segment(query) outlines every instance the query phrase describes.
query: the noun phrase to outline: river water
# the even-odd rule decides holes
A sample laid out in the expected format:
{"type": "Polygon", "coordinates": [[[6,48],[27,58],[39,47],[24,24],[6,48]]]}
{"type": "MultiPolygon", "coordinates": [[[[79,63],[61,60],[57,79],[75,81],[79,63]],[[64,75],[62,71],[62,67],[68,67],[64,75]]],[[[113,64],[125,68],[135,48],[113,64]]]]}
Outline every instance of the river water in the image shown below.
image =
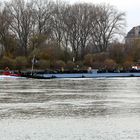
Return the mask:
{"type": "Polygon", "coordinates": [[[54,79],[50,80],[28,79],[0,79],[0,140],[139,140],[140,138],[140,78],[110,78],[84,79],[54,79]]]}

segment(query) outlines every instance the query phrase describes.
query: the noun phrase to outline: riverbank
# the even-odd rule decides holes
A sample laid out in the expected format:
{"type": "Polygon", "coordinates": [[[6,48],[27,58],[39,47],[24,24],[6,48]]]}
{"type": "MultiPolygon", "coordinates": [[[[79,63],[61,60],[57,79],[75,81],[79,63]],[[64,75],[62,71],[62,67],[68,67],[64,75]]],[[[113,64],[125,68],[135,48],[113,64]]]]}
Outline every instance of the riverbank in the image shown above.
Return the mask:
{"type": "Polygon", "coordinates": [[[107,77],[140,77],[140,70],[133,69],[129,70],[103,70],[92,69],[88,70],[62,70],[64,71],[56,70],[33,70],[35,71],[30,70],[18,71],[20,70],[14,71],[7,70],[2,72],[3,75],[12,76],[23,77],[39,79],[45,79],[62,78],[90,78],[107,77]]]}

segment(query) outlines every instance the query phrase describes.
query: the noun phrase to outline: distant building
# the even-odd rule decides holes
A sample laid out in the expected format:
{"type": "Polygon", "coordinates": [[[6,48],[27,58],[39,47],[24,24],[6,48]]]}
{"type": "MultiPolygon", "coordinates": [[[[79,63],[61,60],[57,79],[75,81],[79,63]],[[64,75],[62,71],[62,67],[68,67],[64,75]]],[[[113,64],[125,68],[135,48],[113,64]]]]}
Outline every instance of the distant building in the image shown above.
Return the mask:
{"type": "Polygon", "coordinates": [[[125,39],[125,43],[130,46],[131,46],[132,43],[137,40],[140,39],[140,26],[135,26],[137,27],[133,27],[127,34],[126,38],[125,39]]]}

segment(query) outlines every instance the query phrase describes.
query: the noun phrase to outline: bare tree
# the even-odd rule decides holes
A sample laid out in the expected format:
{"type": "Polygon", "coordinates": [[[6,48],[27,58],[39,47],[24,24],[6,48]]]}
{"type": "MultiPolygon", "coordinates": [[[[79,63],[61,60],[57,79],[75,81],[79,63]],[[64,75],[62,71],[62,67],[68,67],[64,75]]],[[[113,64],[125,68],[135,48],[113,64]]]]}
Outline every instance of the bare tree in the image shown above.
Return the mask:
{"type": "Polygon", "coordinates": [[[52,16],[53,22],[52,26],[54,39],[57,41],[59,49],[62,45],[62,41],[64,32],[63,34],[63,30],[64,25],[63,16],[63,11],[65,7],[65,3],[64,3],[60,1],[56,1],[56,3],[55,3],[53,12],[52,16]]]}
{"type": "Polygon", "coordinates": [[[3,8],[0,13],[0,41],[4,48],[4,50],[7,56],[9,52],[11,50],[9,42],[10,37],[9,28],[11,20],[11,19],[8,14],[5,8],[3,8]]]}
{"type": "Polygon", "coordinates": [[[40,34],[49,34],[50,31],[51,19],[53,8],[54,3],[48,0],[35,0],[35,16],[36,20],[37,32],[40,34]]]}
{"type": "MultiPolygon", "coordinates": [[[[28,50],[29,42],[31,42],[33,46],[33,50],[37,46],[39,46],[48,40],[51,40],[54,45],[57,41],[57,47],[64,49],[65,55],[65,61],[69,60],[68,59],[68,50],[72,50],[71,51],[75,60],[82,60],[86,54],[90,45],[94,48],[99,52],[107,51],[108,48],[115,35],[121,34],[125,22],[124,18],[126,13],[120,12],[113,7],[109,5],[102,5],[86,4],[86,3],[70,5],[67,3],[57,0],[55,2],[51,2],[51,0],[29,0],[29,3],[25,0],[13,0],[5,4],[6,10],[8,14],[3,16],[11,21],[5,20],[9,24],[4,24],[7,26],[0,26],[0,30],[7,28],[9,30],[4,30],[6,35],[9,31],[13,34],[18,42],[23,54],[26,55],[28,50]]],[[[2,25],[2,21],[0,21],[0,25],[2,25]]]]}
{"type": "Polygon", "coordinates": [[[33,0],[34,5],[33,10],[33,14],[32,14],[34,21],[32,33],[32,37],[30,42],[32,47],[32,51],[33,50],[36,48],[38,48],[44,45],[46,40],[51,38],[52,32],[52,26],[51,28],[52,22],[52,14],[54,3],[49,0],[33,0]]]}
{"type": "Polygon", "coordinates": [[[70,21],[69,26],[70,30],[69,35],[70,35],[69,40],[71,48],[72,48],[73,56],[75,59],[76,60],[80,59],[79,58],[79,54],[80,42],[80,26],[78,21],[80,20],[78,20],[79,16],[79,6],[77,5],[72,5],[69,12],[70,12],[69,19],[69,23],[70,21]]]}
{"type": "Polygon", "coordinates": [[[6,7],[8,12],[9,12],[10,17],[12,18],[12,23],[11,21],[10,27],[11,31],[12,31],[19,41],[19,46],[20,46],[22,51],[25,56],[27,55],[27,50],[29,38],[30,34],[32,30],[33,22],[32,12],[33,4],[32,2],[28,2],[30,3],[23,1],[25,0],[13,0],[13,1],[6,3],[6,7]]]}
{"type": "Polygon", "coordinates": [[[120,12],[113,7],[114,6],[106,5],[98,5],[96,8],[96,19],[95,17],[92,23],[92,33],[91,35],[93,40],[92,40],[94,45],[100,53],[101,52],[106,51],[109,46],[110,41],[112,40],[115,35],[123,33],[122,31],[124,27],[125,23],[125,18],[124,20],[125,14],[124,12],[120,12]]]}
{"type": "Polygon", "coordinates": [[[64,58],[65,56],[65,62],[67,62],[69,58],[67,57],[69,57],[70,45],[69,40],[71,27],[70,24],[69,16],[70,18],[70,11],[69,13],[70,9],[70,5],[63,5],[63,8],[61,10],[61,21],[62,19],[61,24],[61,29],[62,35],[61,33],[62,37],[62,46],[64,50],[64,56],[65,54],[64,58]]]}
{"type": "Polygon", "coordinates": [[[85,53],[88,44],[90,40],[91,30],[92,29],[91,26],[91,24],[94,17],[95,19],[94,14],[94,8],[95,10],[94,6],[87,4],[79,4],[79,10],[80,8],[79,16],[78,20],[80,28],[79,34],[80,40],[80,49],[81,59],[83,59],[86,52],[85,53]]]}
{"type": "Polygon", "coordinates": [[[93,10],[93,7],[87,4],[76,4],[71,6],[68,13],[69,13],[68,17],[70,18],[67,21],[67,26],[69,33],[69,42],[71,46],[74,56],[76,60],[79,59],[83,59],[83,56],[84,58],[86,48],[90,40],[90,33],[92,28],[91,27],[92,17],[93,15],[91,11],[93,10]]]}

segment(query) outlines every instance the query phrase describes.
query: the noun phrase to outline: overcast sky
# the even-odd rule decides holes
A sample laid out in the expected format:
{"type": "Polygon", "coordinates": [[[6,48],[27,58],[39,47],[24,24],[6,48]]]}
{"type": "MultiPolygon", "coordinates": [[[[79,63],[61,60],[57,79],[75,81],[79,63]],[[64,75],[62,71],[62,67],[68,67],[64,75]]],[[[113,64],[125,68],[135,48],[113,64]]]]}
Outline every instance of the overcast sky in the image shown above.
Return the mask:
{"type": "Polygon", "coordinates": [[[98,3],[98,4],[101,3],[106,3],[112,5],[113,5],[120,11],[122,11],[126,13],[126,24],[127,22],[126,28],[126,32],[128,32],[132,27],[140,25],[140,0],[66,0],[72,3],[77,2],[83,2],[98,3]]]}

